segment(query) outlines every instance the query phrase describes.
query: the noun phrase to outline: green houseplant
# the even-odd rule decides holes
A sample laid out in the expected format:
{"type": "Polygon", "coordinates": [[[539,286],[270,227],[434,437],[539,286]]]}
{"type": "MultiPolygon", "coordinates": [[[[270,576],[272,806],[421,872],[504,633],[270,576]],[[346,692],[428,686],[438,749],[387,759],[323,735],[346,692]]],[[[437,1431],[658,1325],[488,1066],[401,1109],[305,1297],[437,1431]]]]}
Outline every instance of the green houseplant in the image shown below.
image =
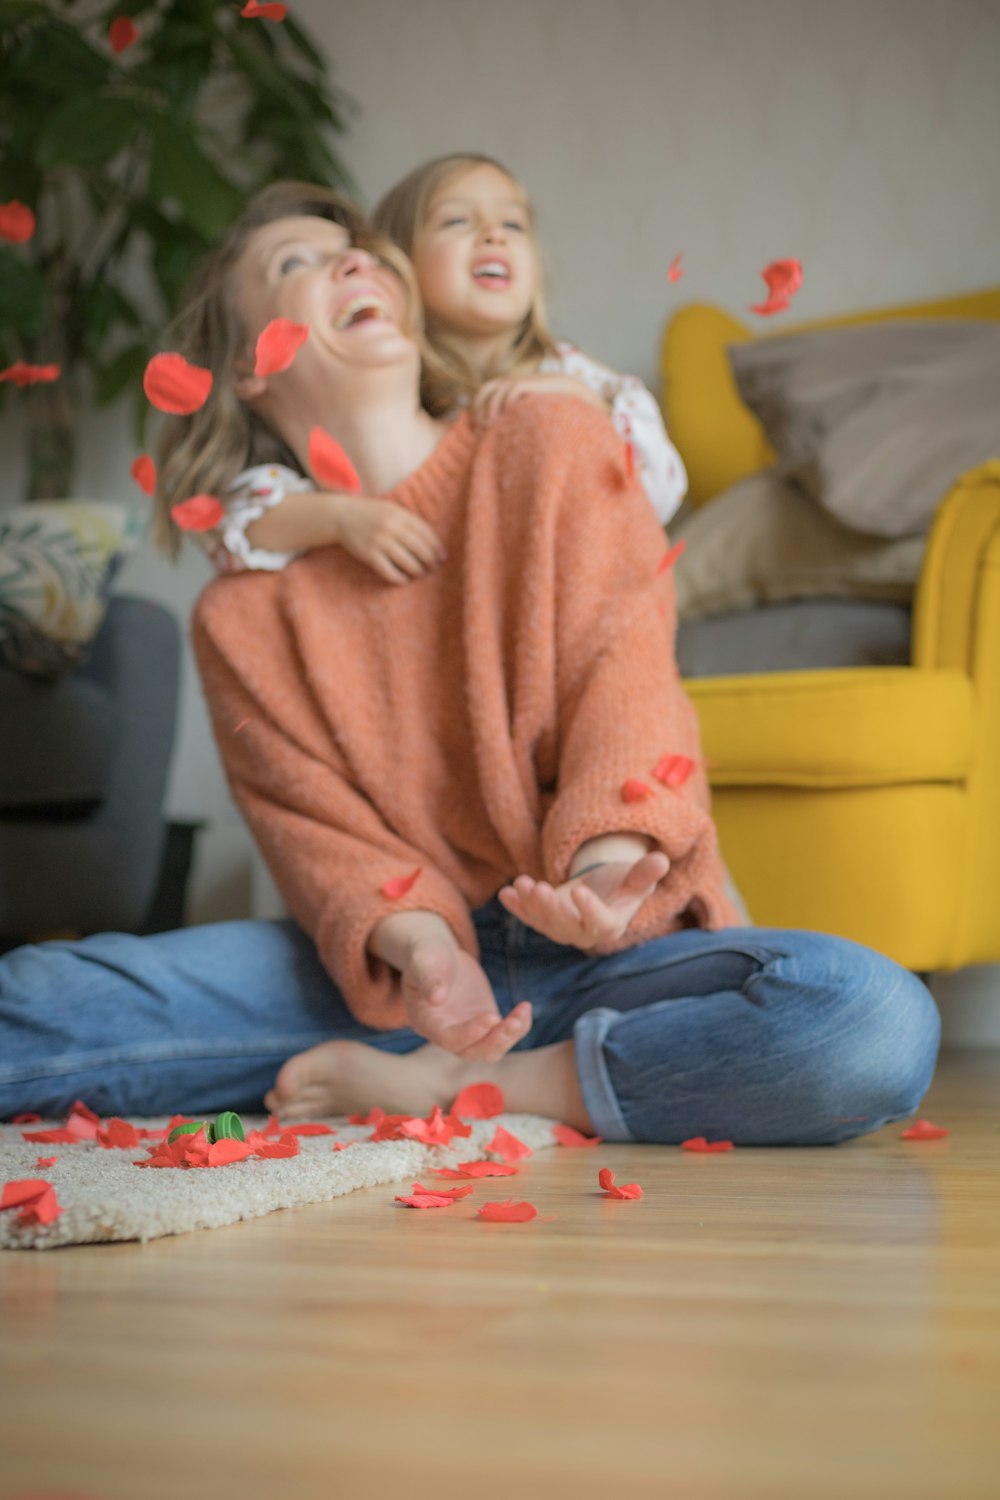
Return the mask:
{"type": "Polygon", "coordinates": [[[23,202],[37,217],[37,231],[25,243],[0,243],[0,369],[19,361],[60,366],[59,380],[22,387],[0,382],[0,411],[12,401],[22,403],[28,497],[34,499],[63,498],[71,492],[77,422],[89,401],[103,406],[131,391],[135,402],[136,439],[142,444],[148,407],[141,389],[142,372],[195,264],[259,187],[279,177],[305,178],[353,191],[353,183],[328,141],[343,130],[352,101],[332,84],[324,57],[290,13],[278,22],[217,0],[121,0],[105,5],[71,0],[0,0],[0,203],[23,202]]]}

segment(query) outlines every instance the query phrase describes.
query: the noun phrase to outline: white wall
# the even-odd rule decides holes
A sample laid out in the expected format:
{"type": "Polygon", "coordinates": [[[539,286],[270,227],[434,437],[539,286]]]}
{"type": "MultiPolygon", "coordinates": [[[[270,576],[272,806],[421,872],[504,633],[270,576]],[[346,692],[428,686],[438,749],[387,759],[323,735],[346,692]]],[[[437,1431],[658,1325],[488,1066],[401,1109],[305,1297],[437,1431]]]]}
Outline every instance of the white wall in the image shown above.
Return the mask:
{"type": "MultiPolygon", "coordinates": [[[[972,289],[1000,281],[997,146],[1000,141],[1000,6],[990,0],[585,0],[296,0],[296,13],[334,61],[336,79],[360,104],[360,115],[340,147],[370,207],[398,176],[423,159],[454,149],[478,149],[497,156],[519,175],[536,200],[549,275],[553,326],[605,360],[654,384],[659,334],[670,311],[685,300],[713,300],[738,313],[765,293],[758,271],[771,258],[795,255],[804,263],[805,281],[794,308],[795,319],[972,289]],[[688,275],[671,287],[665,269],[680,250],[688,275]]],[[[189,661],[168,808],[174,817],[206,819],[192,913],[196,921],[246,913],[250,880],[249,843],[226,792],[189,661]]],[[[78,494],[133,500],[126,412],[112,410],[86,423],[78,494]]],[[[194,556],[178,571],[157,560],[146,547],[121,575],[120,589],[169,601],[184,618],[208,573],[194,556]]],[[[17,499],[21,482],[14,423],[0,427],[4,499],[17,499]]]]}

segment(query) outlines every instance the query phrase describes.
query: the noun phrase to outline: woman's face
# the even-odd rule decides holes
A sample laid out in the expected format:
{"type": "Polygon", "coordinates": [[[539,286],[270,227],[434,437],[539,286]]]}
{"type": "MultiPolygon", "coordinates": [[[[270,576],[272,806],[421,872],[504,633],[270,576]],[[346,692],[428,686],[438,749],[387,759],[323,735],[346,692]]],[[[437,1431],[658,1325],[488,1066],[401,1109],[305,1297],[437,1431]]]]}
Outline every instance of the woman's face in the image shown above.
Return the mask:
{"type": "Polygon", "coordinates": [[[297,388],[326,388],[361,370],[405,362],[418,363],[417,345],[404,330],[406,295],[398,277],[366,251],[352,246],[347,229],[329,220],[306,215],[282,218],[253,231],[234,266],[231,283],[234,303],[247,331],[247,356],[251,364],[257,338],[270,321],[280,317],[308,325],[310,334],[289,370],[268,378],[244,376],[236,385],[240,395],[249,400],[269,389],[272,394],[290,394],[297,388]]]}
{"type": "Polygon", "coordinates": [[[528,203],[522,189],[502,171],[488,163],[455,168],[438,186],[427,205],[424,220],[414,239],[412,258],[427,314],[451,330],[469,338],[492,338],[521,326],[531,307],[537,283],[537,261],[528,203]]]}

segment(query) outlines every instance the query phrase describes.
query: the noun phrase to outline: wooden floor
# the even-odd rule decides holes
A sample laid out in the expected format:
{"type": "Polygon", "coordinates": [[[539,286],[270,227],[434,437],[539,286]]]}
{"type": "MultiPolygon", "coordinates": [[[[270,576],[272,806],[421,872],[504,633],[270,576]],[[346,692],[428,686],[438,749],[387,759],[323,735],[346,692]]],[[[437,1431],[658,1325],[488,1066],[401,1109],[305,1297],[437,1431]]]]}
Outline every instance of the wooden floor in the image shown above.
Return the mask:
{"type": "Polygon", "coordinates": [[[927,1144],[902,1142],[899,1124],[844,1147],[697,1155],[674,1148],[607,1147],[539,1153],[515,1184],[552,1222],[494,1226],[474,1221],[468,1203],[440,1212],[403,1210],[386,1187],[236,1226],[151,1242],[0,1255],[0,1497],[61,1491],[107,1500],[381,1500],[385,1497],[588,1497],[652,1496],[691,1500],[991,1500],[1000,1496],[1000,1053],[946,1055],[921,1113],[952,1128],[949,1139],[927,1144]],[[598,1195],[596,1170],[604,1164],[645,1188],[641,1202],[611,1202],[598,1195]]]}

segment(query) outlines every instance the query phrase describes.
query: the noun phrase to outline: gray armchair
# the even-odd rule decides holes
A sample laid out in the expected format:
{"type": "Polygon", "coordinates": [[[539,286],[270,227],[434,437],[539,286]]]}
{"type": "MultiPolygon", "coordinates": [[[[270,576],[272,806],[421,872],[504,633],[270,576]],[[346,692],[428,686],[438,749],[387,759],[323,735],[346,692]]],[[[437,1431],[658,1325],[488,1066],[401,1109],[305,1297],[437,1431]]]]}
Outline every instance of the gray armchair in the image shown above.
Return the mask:
{"type": "Polygon", "coordinates": [[[60,680],[49,683],[0,665],[0,946],[51,936],[112,930],[141,933],[146,927],[161,871],[166,837],[163,802],[175,731],[179,679],[180,631],[174,615],[157,603],[116,595],[111,601],[87,663],[60,680]]]}

